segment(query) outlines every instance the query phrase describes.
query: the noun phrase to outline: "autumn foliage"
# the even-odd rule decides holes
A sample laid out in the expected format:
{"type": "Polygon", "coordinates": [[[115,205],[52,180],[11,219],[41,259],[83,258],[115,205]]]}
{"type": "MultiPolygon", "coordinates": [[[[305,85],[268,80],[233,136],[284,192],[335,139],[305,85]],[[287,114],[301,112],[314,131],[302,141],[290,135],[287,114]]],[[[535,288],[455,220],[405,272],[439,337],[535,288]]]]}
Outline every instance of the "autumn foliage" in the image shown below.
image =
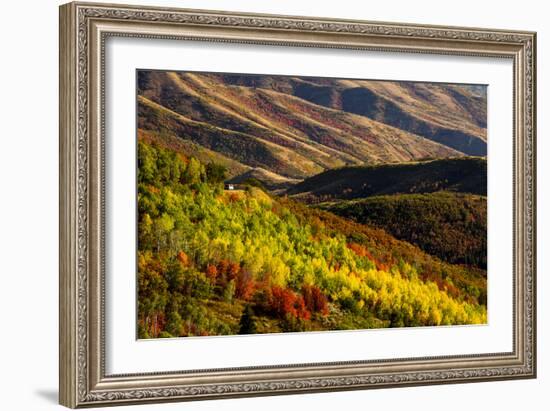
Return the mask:
{"type": "Polygon", "coordinates": [[[257,187],[250,187],[237,193],[225,192],[223,186],[223,169],[215,165],[206,166],[198,160],[149,143],[140,142],[138,156],[138,329],[140,338],[201,335],[224,335],[251,332],[271,332],[482,323],[486,322],[486,284],[484,278],[468,268],[450,265],[434,259],[413,246],[405,245],[384,233],[287,199],[272,197],[257,187]]]}
{"type": "Polygon", "coordinates": [[[314,285],[308,285],[304,284],[301,290],[306,309],[314,313],[319,313],[325,316],[329,313],[327,297],[321,292],[320,288],[314,285]]]}
{"type": "Polygon", "coordinates": [[[271,298],[268,304],[273,313],[278,316],[284,318],[288,316],[294,318],[307,320],[311,317],[311,313],[307,310],[305,302],[303,297],[289,289],[281,288],[283,287],[273,286],[271,290],[271,298]]]}

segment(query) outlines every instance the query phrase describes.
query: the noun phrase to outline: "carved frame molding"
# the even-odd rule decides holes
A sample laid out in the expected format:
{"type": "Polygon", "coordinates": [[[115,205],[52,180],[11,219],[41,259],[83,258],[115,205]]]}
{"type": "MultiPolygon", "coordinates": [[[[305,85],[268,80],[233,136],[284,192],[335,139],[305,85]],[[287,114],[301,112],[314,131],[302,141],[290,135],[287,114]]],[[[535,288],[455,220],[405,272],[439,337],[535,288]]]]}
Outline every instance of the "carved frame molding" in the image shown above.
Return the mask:
{"type": "Polygon", "coordinates": [[[245,396],[480,381],[517,378],[534,378],[536,374],[535,205],[535,138],[536,34],[529,32],[508,31],[265,15],[83,3],[70,3],[60,7],[60,403],[70,407],[93,406],[158,401],[206,399],[245,396]],[[104,370],[104,318],[103,314],[104,170],[104,45],[109,36],[233,42],[273,45],[343,48],[510,58],[514,60],[514,213],[515,263],[514,350],[510,353],[371,361],[262,367],[132,375],[106,376],[104,370]]]}

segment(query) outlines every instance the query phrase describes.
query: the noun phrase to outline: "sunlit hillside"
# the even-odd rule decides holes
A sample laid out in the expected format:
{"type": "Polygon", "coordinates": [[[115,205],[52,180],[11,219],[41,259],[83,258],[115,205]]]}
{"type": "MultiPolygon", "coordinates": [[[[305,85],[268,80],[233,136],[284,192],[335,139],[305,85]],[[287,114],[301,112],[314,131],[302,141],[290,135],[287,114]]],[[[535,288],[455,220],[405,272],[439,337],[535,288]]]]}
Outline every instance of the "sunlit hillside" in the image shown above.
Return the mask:
{"type": "Polygon", "coordinates": [[[449,265],[425,254],[419,249],[393,239],[383,232],[357,226],[331,214],[314,210],[285,198],[279,200],[258,188],[248,186],[241,190],[231,191],[224,190],[225,168],[213,162],[205,164],[193,157],[141,141],[139,145],[138,204],[139,214],[138,293],[138,325],[140,338],[180,336],[369,328],[450,324],[473,324],[486,322],[485,283],[483,273],[449,265]]]}

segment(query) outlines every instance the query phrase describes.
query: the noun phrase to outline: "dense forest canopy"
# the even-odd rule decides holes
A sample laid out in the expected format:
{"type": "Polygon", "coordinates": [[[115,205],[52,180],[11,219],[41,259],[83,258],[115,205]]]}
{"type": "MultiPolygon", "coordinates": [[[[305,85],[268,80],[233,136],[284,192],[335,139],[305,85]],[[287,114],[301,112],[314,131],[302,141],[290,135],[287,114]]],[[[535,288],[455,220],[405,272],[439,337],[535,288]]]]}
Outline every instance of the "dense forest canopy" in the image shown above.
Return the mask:
{"type": "Polygon", "coordinates": [[[392,238],[382,231],[353,223],[329,213],[309,208],[288,198],[275,197],[255,185],[245,185],[244,190],[224,191],[225,167],[215,162],[207,162],[141,139],[138,145],[138,328],[140,338],[315,330],[327,330],[451,324],[477,324],[486,322],[486,279],[482,271],[445,263],[415,247],[392,238]],[[393,242],[392,247],[386,247],[385,242],[393,242]]]}
{"type": "Polygon", "coordinates": [[[348,201],[338,201],[320,204],[321,208],[358,222],[382,228],[397,238],[411,242],[430,254],[450,263],[474,265],[485,270],[487,264],[487,201],[485,196],[441,191],[440,192],[419,194],[402,194],[370,197],[363,199],[348,201]]]}

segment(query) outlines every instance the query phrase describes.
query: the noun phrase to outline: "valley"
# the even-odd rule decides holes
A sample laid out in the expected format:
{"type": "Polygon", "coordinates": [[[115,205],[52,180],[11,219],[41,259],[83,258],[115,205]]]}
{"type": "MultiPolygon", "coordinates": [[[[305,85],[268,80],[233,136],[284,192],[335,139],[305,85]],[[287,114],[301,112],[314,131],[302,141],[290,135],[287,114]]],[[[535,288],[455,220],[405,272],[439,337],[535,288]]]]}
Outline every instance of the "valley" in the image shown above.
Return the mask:
{"type": "Polygon", "coordinates": [[[138,71],[138,337],[147,338],[473,324],[485,324],[487,316],[487,222],[486,93],[482,86],[258,75],[149,71],[138,71]]]}

